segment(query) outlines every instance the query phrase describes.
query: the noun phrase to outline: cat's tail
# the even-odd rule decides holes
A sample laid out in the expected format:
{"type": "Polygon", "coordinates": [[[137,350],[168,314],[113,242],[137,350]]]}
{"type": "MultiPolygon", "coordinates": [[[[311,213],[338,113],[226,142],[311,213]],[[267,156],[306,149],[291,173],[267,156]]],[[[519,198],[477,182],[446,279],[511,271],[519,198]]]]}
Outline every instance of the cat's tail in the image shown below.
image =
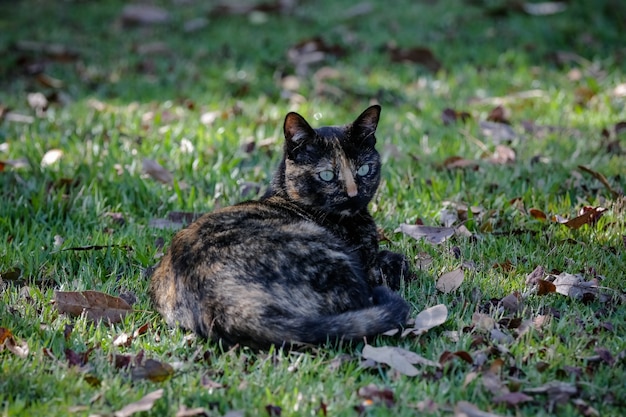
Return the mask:
{"type": "Polygon", "coordinates": [[[407,320],[410,309],[409,304],[398,294],[386,287],[379,286],[373,290],[374,305],[363,309],[348,311],[340,314],[334,315],[287,319],[278,324],[276,335],[281,335],[278,340],[274,340],[271,344],[292,343],[321,344],[327,341],[342,340],[346,341],[361,340],[404,326],[407,320]]]}

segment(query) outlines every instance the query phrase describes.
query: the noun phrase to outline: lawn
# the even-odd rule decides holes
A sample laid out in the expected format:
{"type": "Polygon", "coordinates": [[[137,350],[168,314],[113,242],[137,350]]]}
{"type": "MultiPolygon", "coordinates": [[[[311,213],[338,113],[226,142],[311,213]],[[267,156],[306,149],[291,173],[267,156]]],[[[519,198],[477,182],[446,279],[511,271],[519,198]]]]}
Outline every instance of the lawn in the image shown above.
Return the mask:
{"type": "Polygon", "coordinates": [[[195,0],[154,1],[134,7],[123,1],[21,1],[0,3],[0,414],[4,416],[130,415],[143,408],[143,415],[278,416],[432,415],[437,416],[621,416],[626,408],[626,307],[626,43],[626,5],[617,0],[540,3],[501,0],[358,2],[309,0],[206,2],[195,0]],[[414,279],[403,284],[402,293],[414,308],[411,317],[432,306],[445,305],[445,321],[415,330],[351,345],[333,344],[293,352],[228,349],[167,326],[149,303],[145,270],[159,261],[174,232],[196,215],[262,194],[281,156],[283,117],[294,109],[317,126],[347,123],[374,101],[384,108],[376,137],[384,162],[383,180],[371,210],[381,228],[382,244],[413,259],[414,279]],[[117,323],[64,313],[56,293],[89,290],[125,299],[133,308],[117,323]],[[428,231],[418,240],[407,232],[428,231]]]}

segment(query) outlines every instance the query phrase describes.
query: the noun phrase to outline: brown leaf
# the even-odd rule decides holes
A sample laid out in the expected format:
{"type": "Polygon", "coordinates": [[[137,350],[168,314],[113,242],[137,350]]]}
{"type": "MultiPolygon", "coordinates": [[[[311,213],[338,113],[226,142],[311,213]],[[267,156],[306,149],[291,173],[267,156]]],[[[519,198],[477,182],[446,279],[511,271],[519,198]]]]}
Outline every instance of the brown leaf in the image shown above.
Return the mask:
{"type": "Polygon", "coordinates": [[[81,367],[87,364],[89,359],[90,354],[96,349],[92,347],[83,352],[80,353],[68,348],[65,349],[64,353],[69,366],[76,366],[81,367]]]}
{"type": "Polygon", "coordinates": [[[473,364],[473,359],[470,353],[463,351],[449,352],[451,351],[444,351],[439,358],[439,364],[443,364],[455,358],[458,358],[469,364],[473,364]]]}
{"type": "Polygon", "coordinates": [[[172,366],[166,363],[151,359],[147,359],[143,364],[132,369],[131,374],[133,380],[143,379],[147,379],[153,382],[161,382],[167,380],[174,374],[174,370],[172,366]]]}
{"type": "Polygon", "coordinates": [[[499,123],[510,124],[510,120],[509,122],[507,115],[506,117],[506,112],[503,106],[499,105],[498,105],[490,111],[489,115],[487,116],[487,120],[493,122],[499,123]]]}
{"type": "Polygon", "coordinates": [[[511,313],[517,313],[521,308],[521,296],[519,292],[516,291],[504,297],[501,301],[501,303],[505,310],[511,313]]]}
{"type": "Polygon", "coordinates": [[[394,232],[401,232],[418,240],[423,239],[427,242],[433,244],[438,244],[442,243],[454,234],[454,228],[428,226],[414,225],[409,225],[402,223],[394,232]]]}
{"type": "Polygon", "coordinates": [[[471,119],[470,113],[463,111],[458,111],[451,108],[446,108],[442,111],[441,118],[443,124],[447,126],[455,123],[459,121],[463,123],[471,119]]]}
{"type": "Polygon", "coordinates": [[[479,169],[479,165],[477,161],[473,160],[466,159],[462,157],[458,156],[452,156],[445,159],[442,164],[442,168],[450,169],[469,168],[475,170],[479,169]]]}
{"type": "Polygon", "coordinates": [[[553,221],[560,223],[572,229],[577,229],[581,227],[586,224],[594,224],[603,214],[608,209],[601,207],[596,207],[584,206],[580,211],[578,216],[574,218],[570,219],[564,219],[558,215],[553,217],[553,221]]]}
{"type": "Polygon", "coordinates": [[[541,279],[545,276],[545,272],[544,268],[540,265],[538,265],[533,271],[526,276],[526,285],[530,285],[535,284],[537,280],[541,279]]]}
{"type": "Polygon", "coordinates": [[[420,64],[432,72],[436,72],[440,70],[442,66],[440,62],[429,48],[423,47],[416,47],[404,49],[401,49],[394,45],[390,45],[388,48],[389,55],[392,62],[408,62],[420,64]]]}
{"type": "Polygon", "coordinates": [[[547,294],[556,292],[556,287],[552,282],[542,279],[538,279],[534,282],[537,284],[537,295],[541,296],[547,294]]]}
{"type": "Polygon", "coordinates": [[[127,302],[120,298],[96,291],[68,292],[55,291],[54,299],[55,307],[60,313],[64,313],[74,317],[79,316],[84,313],[89,320],[97,321],[105,319],[112,323],[120,322],[123,318],[132,308],[127,302]]]}
{"type": "Polygon", "coordinates": [[[5,348],[12,353],[20,358],[24,358],[28,357],[29,353],[29,347],[26,341],[21,341],[17,340],[10,330],[4,327],[0,327],[0,352],[5,348]]]}
{"type": "Polygon", "coordinates": [[[464,279],[464,272],[462,268],[458,268],[454,270],[443,274],[437,279],[436,288],[440,291],[444,293],[449,293],[458,289],[461,285],[464,279]]]}
{"type": "Polygon", "coordinates": [[[567,296],[576,300],[585,302],[595,300],[598,292],[598,284],[596,280],[584,281],[583,277],[579,275],[575,275],[564,272],[557,276],[553,282],[556,288],[556,292],[567,296]]]}
{"type": "Polygon", "coordinates": [[[159,163],[151,159],[145,158],[143,160],[143,171],[154,179],[162,183],[167,184],[173,184],[173,175],[159,164],[159,163]]]}
{"type": "Polygon", "coordinates": [[[159,389],[148,394],[136,402],[131,403],[127,405],[118,411],[117,410],[114,414],[115,417],[129,417],[134,414],[139,412],[146,411],[150,411],[153,407],[155,402],[162,397],[164,393],[164,389],[159,389]]]}
{"type": "Polygon", "coordinates": [[[542,211],[538,209],[532,208],[530,209],[529,210],[529,214],[534,218],[543,221],[547,220],[547,215],[542,211]]]}

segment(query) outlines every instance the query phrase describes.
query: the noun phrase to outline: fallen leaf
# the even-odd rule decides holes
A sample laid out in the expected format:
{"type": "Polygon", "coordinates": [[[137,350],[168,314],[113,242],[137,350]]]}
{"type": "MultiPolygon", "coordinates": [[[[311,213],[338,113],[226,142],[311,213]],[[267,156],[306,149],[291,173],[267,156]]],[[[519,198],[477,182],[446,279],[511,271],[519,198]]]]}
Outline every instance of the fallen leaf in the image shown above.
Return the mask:
{"type": "Polygon", "coordinates": [[[387,47],[389,55],[392,62],[408,62],[420,64],[432,72],[438,72],[442,67],[441,62],[436,58],[434,54],[429,48],[423,47],[415,47],[404,49],[399,48],[393,44],[387,47]]]}
{"type": "Polygon", "coordinates": [[[170,20],[170,16],[169,12],[162,8],[152,5],[143,3],[145,4],[129,4],[124,7],[121,14],[122,23],[127,26],[140,25],[153,25],[166,23],[170,20]]]}
{"type": "Polygon", "coordinates": [[[468,402],[464,401],[460,401],[456,404],[454,412],[455,412],[454,417],[500,417],[500,415],[488,412],[483,411],[478,408],[474,405],[468,402]]]}
{"type": "Polygon", "coordinates": [[[579,275],[575,275],[565,272],[564,272],[555,277],[553,283],[556,288],[556,292],[562,294],[579,301],[591,300],[595,299],[598,291],[598,285],[595,280],[589,281],[584,281],[583,277],[579,275]]]}
{"type": "Polygon", "coordinates": [[[496,149],[489,159],[489,161],[493,163],[502,165],[511,163],[515,162],[516,158],[516,152],[511,148],[507,146],[499,144],[500,145],[496,145],[496,149]]]}
{"type": "Polygon", "coordinates": [[[84,352],[77,352],[71,349],[66,348],[64,352],[65,353],[65,357],[69,366],[76,366],[81,367],[87,364],[89,359],[90,354],[95,350],[95,347],[91,347],[84,352]]]}
{"type": "Polygon", "coordinates": [[[502,105],[498,105],[492,109],[487,117],[487,121],[498,123],[510,124],[510,121],[509,121],[504,108],[502,105]]]}
{"type": "Polygon", "coordinates": [[[445,159],[442,164],[443,168],[450,169],[471,168],[469,169],[477,170],[479,167],[478,161],[468,159],[458,156],[452,156],[445,159]]]}
{"type": "Polygon", "coordinates": [[[423,239],[427,242],[433,244],[438,244],[442,243],[454,234],[454,228],[429,226],[415,225],[409,225],[402,223],[394,232],[401,232],[418,240],[423,239]]]}
{"type": "Polygon", "coordinates": [[[408,328],[403,331],[402,336],[403,338],[409,334],[416,335],[420,335],[425,333],[429,330],[444,323],[447,319],[448,313],[447,307],[443,304],[439,304],[421,311],[416,317],[412,328],[408,328]]]}
{"type": "Polygon", "coordinates": [[[67,292],[55,291],[54,299],[55,307],[60,313],[64,313],[74,317],[79,316],[84,313],[89,320],[97,321],[105,319],[112,323],[120,322],[127,313],[133,309],[125,300],[97,291],[67,292]]]}
{"type": "Polygon", "coordinates": [[[491,139],[495,144],[499,144],[503,142],[510,142],[518,138],[517,134],[511,126],[507,124],[485,121],[480,121],[479,124],[480,129],[483,135],[491,139]]]}
{"type": "Polygon", "coordinates": [[[533,400],[533,398],[521,392],[511,392],[495,397],[492,401],[496,403],[504,403],[510,406],[516,406],[522,403],[528,402],[533,400]]]}
{"type": "Polygon", "coordinates": [[[444,351],[439,358],[439,363],[443,365],[445,363],[455,358],[458,358],[469,364],[473,364],[474,362],[471,354],[465,351],[455,351],[457,352],[444,351]]]}
{"type": "Polygon", "coordinates": [[[167,184],[173,184],[173,175],[159,164],[159,163],[151,159],[145,158],[143,160],[143,171],[154,179],[162,183],[167,184]]]}
{"type": "Polygon", "coordinates": [[[29,356],[29,347],[26,341],[21,341],[16,339],[16,338],[9,329],[0,326],[0,352],[6,348],[9,351],[15,355],[23,359],[29,356]]]}
{"type": "Polygon", "coordinates": [[[153,407],[155,402],[162,397],[164,393],[164,389],[159,389],[148,394],[136,402],[131,403],[127,405],[118,411],[117,410],[114,414],[115,417],[129,417],[134,414],[139,412],[146,411],[150,411],[153,407]]]}
{"type": "Polygon", "coordinates": [[[153,382],[161,382],[167,380],[174,374],[174,370],[172,366],[166,363],[152,359],[148,359],[142,364],[132,369],[131,374],[133,380],[147,379],[153,382]]]}
{"type": "Polygon", "coordinates": [[[52,149],[48,151],[47,151],[42,158],[41,163],[41,167],[47,167],[54,164],[55,163],[60,160],[63,155],[63,151],[58,149],[52,149]]]}
{"type": "Polygon", "coordinates": [[[364,399],[365,401],[363,405],[368,406],[375,404],[373,403],[381,402],[387,406],[387,407],[391,407],[395,405],[395,400],[393,391],[388,388],[380,388],[373,383],[362,387],[358,389],[357,394],[359,397],[364,399]]]}
{"type": "Polygon", "coordinates": [[[581,227],[586,224],[592,224],[596,222],[603,214],[608,209],[601,207],[596,207],[584,206],[580,211],[578,216],[569,220],[557,215],[553,217],[553,221],[560,223],[572,229],[577,229],[581,227]]]}
{"type": "Polygon", "coordinates": [[[519,292],[516,291],[502,298],[501,303],[505,310],[510,313],[514,313],[518,312],[521,308],[521,296],[519,292]]]}
{"type": "Polygon", "coordinates": [[[188,408],[184,405],[180,405],[180,409],[176,412],[175,417],[183,417],[204,416],[208,416],[209,414],[207,410],[203,408],[188,408]]]}
{"type": "Polygon", "coordinates": [[[530,209],[529,210],[529,214],[534,218],[543,221],[547,220],[547,215],[542,211],[538,209],[532,208],[530,209]]]}
{"type": "Polygon", "coordinates": [[[527,2],[522,3],[522,8],[527,14],[535,16],[546,16],[556,14],[563,12],[567,9],[567,4],[564,2],[537,2],[535,3],[527,2]]]}
{"type": "Polygon", "coordinates": [[[530,285],[534,284],[537,280],[542,279],[545,275],[545,271],[543,267],[544,266],[538,265],[533,271],[526,276],[526,285],[530,285]]]}
{"type": "Polygon", "coordinates": [[[587,167],[580,165],[577,167],[582,171],[591,175],[596,179],[601,182],[604,186],[610,193],[613,198],[619,198],[620,193],[613,188],[606,177],[602,174],[587,167]]]}
{"type": "Polygon", "coordinates": [[[556,286],[552,282],[542,279],[537,279],[535,282],[537,286],[537,295],[541,296],[547,294],[556,292],[556,286]]]}
{"type": "Polygon", "coordinates": [[[406,350],[399,347],[391,346],[376,347],[366,344],[361,352],[364,359],[370,359],[378,363],[383,363],[403,374],[409,376],[415,376],[419,374],[418,369],[412,365],[417,364],[425,366],[441,367],[438,363],[427,359],[411,351],[406,350]]]}
{"type": "Polygon", "coordinates": [[[458,289],[461,285],[464,279],[464,272],[462,268],[458,268],[454,270],[443,274],[437,279],[436,288],[440,291],[447,294],[458,289]]]}
{"type": "Polygon", "coordinates": [[[441,114],[441,119],[444,125],[448,126],[449,125],[454,124],[458,121],[465,123],[466,121],[471,119],[470,113],[463,111],[458,111],[454,109],[450,108],[445,108],[441,114]]]}

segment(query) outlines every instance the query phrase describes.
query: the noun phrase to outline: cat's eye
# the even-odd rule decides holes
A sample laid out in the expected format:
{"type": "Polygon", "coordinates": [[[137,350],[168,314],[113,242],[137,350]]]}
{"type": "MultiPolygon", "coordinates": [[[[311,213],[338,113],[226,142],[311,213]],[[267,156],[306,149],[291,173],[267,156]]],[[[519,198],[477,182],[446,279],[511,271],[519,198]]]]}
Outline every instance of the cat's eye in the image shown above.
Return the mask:
{"type": "Polygon", "coordinates": [[[362,176],[364,176],[370,173],[371,168],[369,164],[363,164],[365,165],[361,165],[357,170],[357,175],[362,176]]]}
{"type": "Polygon", "coordinates": [[[325,170],[318,173],[319,177],[324,181],[328,181],[326,182],[333,180],[335,176],[334,172],[330,170],[325,170]]]}

